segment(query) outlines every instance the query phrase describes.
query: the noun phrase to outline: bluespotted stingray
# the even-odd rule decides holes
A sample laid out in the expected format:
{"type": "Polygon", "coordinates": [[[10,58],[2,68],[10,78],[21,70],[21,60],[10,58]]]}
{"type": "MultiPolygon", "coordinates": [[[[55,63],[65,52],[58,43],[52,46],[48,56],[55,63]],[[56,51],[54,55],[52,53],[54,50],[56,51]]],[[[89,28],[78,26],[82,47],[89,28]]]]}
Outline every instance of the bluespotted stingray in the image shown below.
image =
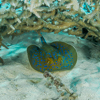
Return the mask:
{"type": "Polygon", "coordinates": [[[77,59],[77,53],[74,47],[66,43],[58,41],[50,43],[51,44],[47,44],[44,38],[43,37],[43,36],[40,37],[41,39],[42,46],[40,48],[35,45],[31,45],[27,48],[28,58],[31,65],[34,69],[38,71],[43,72],[46,70],[51,71],[69,70],[70,70],[75,66],[77,59]]]}

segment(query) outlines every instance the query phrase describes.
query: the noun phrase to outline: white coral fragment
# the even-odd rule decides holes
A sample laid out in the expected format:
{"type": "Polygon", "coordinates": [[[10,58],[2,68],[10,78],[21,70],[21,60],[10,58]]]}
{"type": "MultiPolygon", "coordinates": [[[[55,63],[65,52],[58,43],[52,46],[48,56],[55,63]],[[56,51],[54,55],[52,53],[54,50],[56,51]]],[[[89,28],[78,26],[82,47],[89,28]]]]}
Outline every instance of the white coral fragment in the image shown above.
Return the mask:
{"type": "Polygon", "coordinates": [[[44,2],[49,8],[50,6],[50,5],[48,1],[46,0],[44,0],[44,2]]]}
{"type": "Polygon", "coordinates": [[[72,2],[74,10],[78,11],[79,7],[79,4],[77,0],[71,0],[74,2],[72,2]]]}
{"type": "Polygon", "coordinates": [[[32,11],[38,18],[42,18],[41,17],[38,13],[36,9],[33,9],[32,11]]]}
{"type": "Polygon", "coordinates": [[[76,11],[80,10],[79,9],[79,4],[77,0],[71,0],[71,2],[66,5],[66,8],[71,8],[72,5],[74,7],[72,8],[76,11]]]}
{"type": "Polygon", "coordinates": [[[39,9],[40,6],[45,4],[46,5],[49,7],[50,7],[50,4],[53,3],[51,2],[55,0],[31,0],[29,5],[27,1],[28,0],[23,1],[26,3],[28,7],[27,8],[30,12],[34,13],[38,18],[42,18],[41,17],[38,12],[38,11],[42,11],[42,9],[39,9]]]}
{"type": "Polygon", "coordinates": [[[9,25],[14,31],[15,29],[12,25],[9,25]]]}

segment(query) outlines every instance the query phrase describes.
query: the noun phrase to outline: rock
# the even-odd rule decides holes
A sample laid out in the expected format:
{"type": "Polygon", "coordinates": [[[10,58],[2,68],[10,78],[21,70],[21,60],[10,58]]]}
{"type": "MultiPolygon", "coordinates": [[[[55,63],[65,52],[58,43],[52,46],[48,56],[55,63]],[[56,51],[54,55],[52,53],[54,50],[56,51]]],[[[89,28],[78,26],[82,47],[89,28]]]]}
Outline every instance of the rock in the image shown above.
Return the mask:
{"type": "Polygon", "coordinates": [[[2,58],[0,56],[0,65],[4,65],[4,62],[2,58]]]}

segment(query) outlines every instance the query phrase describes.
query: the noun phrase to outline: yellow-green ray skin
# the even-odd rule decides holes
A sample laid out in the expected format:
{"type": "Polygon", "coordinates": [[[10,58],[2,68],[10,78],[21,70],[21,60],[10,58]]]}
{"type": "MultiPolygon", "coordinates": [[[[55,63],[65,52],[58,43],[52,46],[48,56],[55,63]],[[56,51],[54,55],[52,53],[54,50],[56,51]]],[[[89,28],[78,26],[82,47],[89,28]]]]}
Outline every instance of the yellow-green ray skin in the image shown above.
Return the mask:
{"type": "Polygon", "coordinates": [[[69,70],[70,70],[75,66],[77,59],[77,53],[74,47],[66,43],[58,41],[54,42],[53,42],[49,44],[42,44],[44,45],[40,48],[34,45],[29,46],[27,49],[27,50],[29,61],[31,65],[34,69],[38,71],[43,72],[46,70],[51,71],[69,70]],[[49,58],[52,60],[48,61],[47,59],[49,58]],[[58,59],[61,58],[61,59],[59,62],[58,59]],[[53,62],[51,65],[50,62],[53,62]],[[49,65],[48,63],[49,62],[49,65]]]}
{"type": "Polygon", "coordinates": [[[67,70],[65,69],[70,70],[75,66],[75,65],[77,61],[77,53],[74,47],[66,43],[57,41],[50,44],[51,45],[53,46],[55,44],[61,44],[61,45],[60,47],[59,45],[58,48],[59,51],[63,50],[63,52],[61,52],[62,60],[62,66],[65,66],[69,64],[69,66],[72,62],[72,65],[66,68],[66,67],[61,67],[60,70],[62,68],[62,70],[67,70]],[[61,48],[61,46],[62,46],[63,46],[62,49],[61,48]],[[66,58],[67,56],[67,60],[66,58]],[[66,50],[66,51],[65,52],[65,50],[66,50]],[[67,52],[67,53],[66,54],[66,52],[67,52]],[[73,59],[72,60],[72,58],[73,58],[73,59]],[[64,61],[63,62],[63,60],[64,60],[64,61]],[[70,60],[72,61],[69,61],[70,60]],[[68,62],[67,63],[67,61],[68,61],[68,62]]]}

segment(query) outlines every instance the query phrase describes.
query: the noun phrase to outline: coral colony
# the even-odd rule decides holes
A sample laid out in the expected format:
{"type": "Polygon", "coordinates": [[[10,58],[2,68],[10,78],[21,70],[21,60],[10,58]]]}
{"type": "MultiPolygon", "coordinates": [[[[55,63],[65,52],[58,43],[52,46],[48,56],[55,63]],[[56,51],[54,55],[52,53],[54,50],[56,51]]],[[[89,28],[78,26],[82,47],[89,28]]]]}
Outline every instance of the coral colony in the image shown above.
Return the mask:
{"type": "MultiPolygon", "coordinates": [[[[100,1],[98,0],[0,0],[0,38],[5,37],[3,36],[9,35],[7,36],[11,35],[12,37],[13,38],[18,35],[22,34],[27,31],[27,32],[33,30],[35,31],[38,30],[42,32],[51,32],[58,33],[61,31],[68,32],[68,34],[74,35],[82,37],[84,36],[85,40],[88,36],[96,37],[94,38],[100,39],[100,16],[100,1]],[[83,34],[82,31],[83,28],[86,28],[88,32],[87,34],[83,34]]],[[[2,43],[1,38],[0,40],[0,46],[5,46],[2,43]]]]}

